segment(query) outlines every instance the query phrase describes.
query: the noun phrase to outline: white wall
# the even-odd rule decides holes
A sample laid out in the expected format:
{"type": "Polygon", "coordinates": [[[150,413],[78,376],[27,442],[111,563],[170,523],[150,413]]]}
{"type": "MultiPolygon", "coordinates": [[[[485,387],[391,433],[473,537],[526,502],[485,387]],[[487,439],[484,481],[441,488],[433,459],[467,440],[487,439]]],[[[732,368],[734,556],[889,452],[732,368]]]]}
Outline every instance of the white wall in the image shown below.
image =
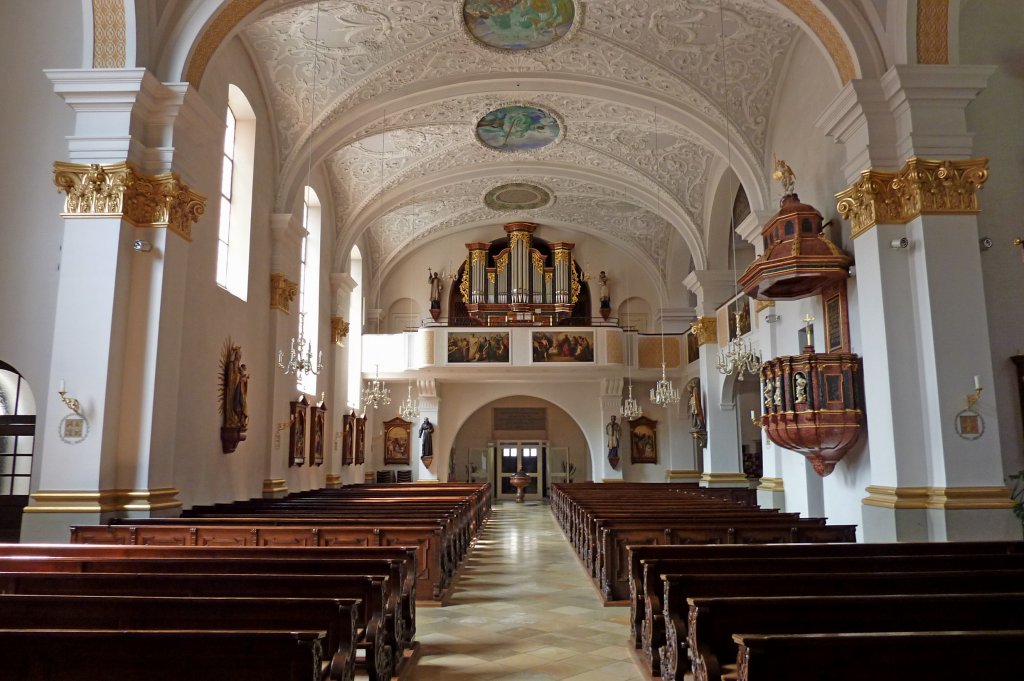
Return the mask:
{"type": "MultiPolygon", "coordinates": [[[[73,68],[81,66],[81,3],[64,0],[41,0],[30,2],[5,2],[0,27],[0,53],[4,67],[5,104],[0,109],[0,128],[6,132],[0,150],[4,178],[0,185],[0,205],[4,205],[4,216],[0,223],[0,334],[0,359],[18,369],[38,396],[38,423],[45,428],[47,399],[43,394],[49,383],[50,361],[64,219],[60,218],[64,196],[56,191],[52,181],[52,161],[68,161],[67,135],[73,134],[74,113],[55,93],[42,68],[73,68]],[[60,40],[44,39],[48,36],[61,36],[60,40]]],[[[39,472],[40,445],[34,472],[39,472]]]]}
{"type": "Polygon", "coordinates": [[[1021,414],[1024,409],[1017,394],[1015,369],[1008,357],[1024,353],[1024,325],[1020,305],[1024,284],[1024,249],[1012,246],[1014,238],[1023,238],[1021,189],[1024,185],[1024,137],[1021,133],[1021,113],[1024,108],[1024,78],[1020,36],[1024,21],[1024,3],[967,0],[960,10],[960,61],[964,64],[992,64],[998,66],[987,87],[967,109],[967,127],[974,132],[974,155],[989,158],[989,178],[978,198],[982,211],[978,218],[979,235],[993,238],[994,248],[981,254],[995,382],[995,395],[998,401],[999,436],[1005,474],[1015,473],[1024,468],[1024,437],[1021,414]]]}

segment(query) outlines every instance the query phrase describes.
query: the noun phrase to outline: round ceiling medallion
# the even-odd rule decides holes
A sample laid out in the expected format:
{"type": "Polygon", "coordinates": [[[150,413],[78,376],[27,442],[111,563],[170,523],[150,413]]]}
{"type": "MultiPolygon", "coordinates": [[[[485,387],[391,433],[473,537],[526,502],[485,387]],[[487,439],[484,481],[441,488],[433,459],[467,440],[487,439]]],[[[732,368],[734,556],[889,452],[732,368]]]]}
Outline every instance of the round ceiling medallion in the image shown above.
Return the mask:
{"type": "Polygon", "coordinates": [[[528,50],[544,47],[557,41],[569,32],[576,17],[575,0],[465,0],[463,11],[465,24],[470,34],[480,42],[496,48],[512,50],[528,50]]]}
{"type": "Polygon", "coordinates": [[[488,113],[479,120],[476,125],[477,137],[488,147],[504,151],[527,151],[539,149],[555,141],[561,133],[559,122],[549,113],[532,106],[512,105],[499,108],[488,113]]]}
{"type": "Polygon", "coordinates": [[[526,210],[539,208],[548,205],[551,200],[551,194],[542,187],[527,183],[508,183],[491,189],[484,197],[484,202],[487,207],[496,210],[526,210]]]}

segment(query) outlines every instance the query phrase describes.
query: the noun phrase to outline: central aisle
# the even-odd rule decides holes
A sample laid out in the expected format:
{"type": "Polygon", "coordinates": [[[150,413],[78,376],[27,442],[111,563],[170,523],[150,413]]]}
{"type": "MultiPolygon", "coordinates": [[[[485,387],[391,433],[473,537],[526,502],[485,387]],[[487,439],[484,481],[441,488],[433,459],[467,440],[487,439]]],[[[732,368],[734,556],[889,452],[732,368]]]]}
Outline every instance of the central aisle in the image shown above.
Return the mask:
{"type": "Polygon", "coordinates": [[[417,608],[417,637],[423,653],[409,677],[410,681],[513,681],[564,679],[575,681],[631,681],[643,678],[633,662],[628,647],[628,607],[604,607],[596,591],[545,505],[495,504],[492,514],[458,579],[450,605],[444,608],[417,608]]]}

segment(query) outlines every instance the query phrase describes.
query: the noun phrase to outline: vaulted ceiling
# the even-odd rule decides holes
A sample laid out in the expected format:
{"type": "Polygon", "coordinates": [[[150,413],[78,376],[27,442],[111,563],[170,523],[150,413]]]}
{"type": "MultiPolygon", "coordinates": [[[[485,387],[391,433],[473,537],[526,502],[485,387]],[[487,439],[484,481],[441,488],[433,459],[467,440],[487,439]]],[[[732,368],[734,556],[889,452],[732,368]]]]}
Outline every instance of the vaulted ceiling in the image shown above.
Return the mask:
{"type": "MultiPolygon", "coordinates": [[[[765,192],[761,169],[775,89],[799,28],[770,0],[577,0],[570,30],[552,44],[534,49],[498,49],[476,40],[467,29],[462,0],[323,0],[275,3],[240,34],[261,70],[276,125],[284,195],[303,183],[308,159],[323,165],[331,190],[340,246],[362,243],[375,266],[387,268],[412,240],[433,237],[461,227],[519,219],[570,225],[631,251],[664,276],[667,239],[676,230],[697,264],[705,263],[710,186],[729,162],[754,196],[765,192]],[[478,120],[492,110],[509,105],[529,105],[552,114],[561,131],[556,141],[538,149],[512,151],[489,148],[476,134],[478,120]],[[484,204],[486,192],[508,182],[535,184],[552,195],[546,206],[529,210],[498,209],[484,204]]],[[[491,0],[498,10],[522,3],[542,12],[551,10],[554,0],[491,0]]]]}

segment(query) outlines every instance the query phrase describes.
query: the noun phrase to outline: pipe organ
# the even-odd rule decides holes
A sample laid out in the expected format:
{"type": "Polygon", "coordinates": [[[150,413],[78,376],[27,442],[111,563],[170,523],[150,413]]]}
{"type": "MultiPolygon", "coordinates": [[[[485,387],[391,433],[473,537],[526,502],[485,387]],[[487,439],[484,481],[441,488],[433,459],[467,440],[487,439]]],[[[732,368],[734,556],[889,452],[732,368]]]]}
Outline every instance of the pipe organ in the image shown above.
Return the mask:
{"type": "MultiPolygon", "coordinates": [[[[469,318],[476,323],[487,325],[553,325],[573,316],[574,309],[581,300],[582,277],[573,255],[574,244],[570,242],[547,242],[532,236],[537,227],[535,223],[516,222],[503,225],[507,237],[491,242],[467,242],[467,257],[459,273],[459,296],[469,318]]],[[[586,321],[589,325],[589,312],[585,312],[586,321]]]]}

